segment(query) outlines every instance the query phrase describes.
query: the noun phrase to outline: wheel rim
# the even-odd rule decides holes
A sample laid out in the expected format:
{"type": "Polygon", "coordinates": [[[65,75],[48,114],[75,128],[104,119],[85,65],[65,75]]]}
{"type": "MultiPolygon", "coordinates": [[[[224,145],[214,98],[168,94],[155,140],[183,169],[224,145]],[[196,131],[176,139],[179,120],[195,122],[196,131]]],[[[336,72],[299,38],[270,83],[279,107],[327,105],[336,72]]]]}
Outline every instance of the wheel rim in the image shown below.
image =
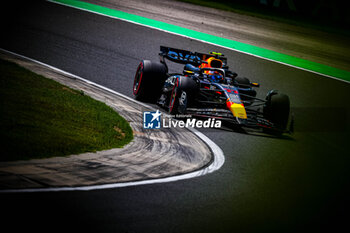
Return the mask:
{"type": "Polygon", "coordinates": [[[179,97],[178,110],[179,114],[184,114],[186,110],[187,106],[187,93],[184,91],[182,91],[180,96],[179,97]]]}

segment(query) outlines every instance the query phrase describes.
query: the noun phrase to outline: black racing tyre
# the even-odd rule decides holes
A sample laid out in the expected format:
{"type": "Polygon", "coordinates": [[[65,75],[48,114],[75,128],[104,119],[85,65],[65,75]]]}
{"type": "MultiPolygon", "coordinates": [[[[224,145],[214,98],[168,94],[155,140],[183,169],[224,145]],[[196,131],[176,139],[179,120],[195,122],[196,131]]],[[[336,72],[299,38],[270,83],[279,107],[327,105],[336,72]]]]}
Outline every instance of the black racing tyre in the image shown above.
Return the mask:
{"type": "Polygon", "coordinates": [[[239,91],[242,95],[240,96],[242,100],[247,101],[249,101],[244,104],[248,106],[251,105],[254,101],[254,97],[256,97],[257,92],[253,89],[251,88],[249,79],[245,77],[237,77],[233,80],[235,80],[235,85],[239,87],[239,91]]]}
{"type": "Polygon", "coordinates": [[[182,90],[176,89],[174,89],[172,95],[170,99],[169,108],[169,113],[172,115],[181,114],[185,114],[186,112],[188,102],[187,93],[187,92],[182,90]]]}
{"type": "Polygon", "coordinates": [[[290,101],[288,96],[284,94],[281,94],[274,91],[273,91],[266,97],[267,101],[265,105],[264,104],[263,113],[265,118],[270,121],[275,125],[278,130],[283,131],[287,128],[290,112],[290,101]]]}
{"type": "Polygon", "coordinates": [[[169,101],[169,113],[173,115],[180,114],[185,114],[187,106],[191,104],[191,102],[195,95],[197,91],[197,83],[193,80],[187,77],[181,76],[177,78],[170,96],[169,101]]]}
{"type": "Polygon", "coordinates": [[[144,101],[155,102],[160,95],[161,94],[161,90],[164,84],[166,77],[167,69],[166,65],[160,62],[152,62],[148,60],[144,60],[140,62],[140,63],[137,69],[134,80],[133,89],[133,94],[137,100],[144,101]]]}
{"type": "Polygon", "coordinates": [[[236,77],[234,80],[236,85],[238,85],[238,87],[242,87],[245,88],[250,87],[250,80],[248,78],[244,77],[236,77]]]}

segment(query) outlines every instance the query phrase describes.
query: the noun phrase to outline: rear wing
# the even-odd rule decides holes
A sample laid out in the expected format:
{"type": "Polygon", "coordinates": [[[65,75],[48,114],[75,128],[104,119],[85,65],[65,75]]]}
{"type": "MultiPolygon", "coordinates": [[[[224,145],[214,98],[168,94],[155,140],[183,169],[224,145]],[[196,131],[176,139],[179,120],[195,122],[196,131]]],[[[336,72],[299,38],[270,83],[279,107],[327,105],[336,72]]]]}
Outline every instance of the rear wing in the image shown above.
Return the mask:
{"type": "Polygon", "coordinates": [[[221,60],[223,63],[223,68],[228,68],[227,65],[227,58],[223,56],[224,55],[218,53],[206,54],[201,53],[197,52],[193,52],[185,50],[178,49],[162,46],[160,46],[160,52],[159,54],[161,62],[165,62],[165,58],[171,61],[182,64],[191,64],[197,66],[201,65],[202,63],[206,63],[205,59],[206,60],[211,57],[214,57],[221,60]]]}

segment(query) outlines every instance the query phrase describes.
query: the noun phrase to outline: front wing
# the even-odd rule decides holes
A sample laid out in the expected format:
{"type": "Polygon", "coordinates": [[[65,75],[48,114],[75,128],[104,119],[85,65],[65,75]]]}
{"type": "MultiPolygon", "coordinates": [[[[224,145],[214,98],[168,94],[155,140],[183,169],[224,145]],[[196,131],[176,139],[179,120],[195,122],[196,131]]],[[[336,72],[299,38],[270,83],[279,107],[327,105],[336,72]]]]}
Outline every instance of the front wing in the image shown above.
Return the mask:
{"type": "Polygon", "coordinates": [[[207,108],[187,108],[185,113],[194,117],[213,118],[233,123],[234,124],[249,128],[262,129],[268,129],[272,131],[276,131],[291,132],[289,131],[282,130],[276,127],[273,123],[266,119],[264,117],[262,113],[255,110],[251,110],[247,109],[247,119],[241,119],[237,118],[232,115],[231,111],[225,109],[207,108]]]}

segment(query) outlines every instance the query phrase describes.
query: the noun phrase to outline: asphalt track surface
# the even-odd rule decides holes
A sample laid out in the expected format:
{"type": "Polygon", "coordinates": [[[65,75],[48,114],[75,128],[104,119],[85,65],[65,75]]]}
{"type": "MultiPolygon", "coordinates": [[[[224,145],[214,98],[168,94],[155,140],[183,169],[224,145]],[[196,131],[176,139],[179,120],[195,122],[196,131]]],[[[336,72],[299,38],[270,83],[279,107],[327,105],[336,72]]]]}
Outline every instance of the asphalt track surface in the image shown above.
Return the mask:
{"type": "MultiPolygon", "coordinates": [[[[204,52],[211,51],[222,51],[228,58],[230,67],[238,73],[260,83],[259,96],[263,97],[269,89],[276,89],[289,94],[296,117],[296,132],[292,137],[276,138],[232,130],[203,130],[206,135],[221,147],[225,155],[225,163],[219,171],[203,177],[170,183],[84,192],[69,192],[1,194],[2,227],[15,232],[21,230],[48,231],[52,230],[102,232],[295,232],[328,230],[333,232],[348,228],[347,224],[349,203],[349,153],[347,148],[349,140],[349,106],[350,88],[349,84],[236,52],[140,26],[46,2],[37,2],[10,15],[7,21],[2,21],[2,34],[0,44],[2,48],[30,57],[90,80],[131,97],[134,72],[141,59],[158,60],[159,45],[170,46],[204,52]]],[[[177,71],[181,66],[170,65],[170,71],[177,71]]]]}

